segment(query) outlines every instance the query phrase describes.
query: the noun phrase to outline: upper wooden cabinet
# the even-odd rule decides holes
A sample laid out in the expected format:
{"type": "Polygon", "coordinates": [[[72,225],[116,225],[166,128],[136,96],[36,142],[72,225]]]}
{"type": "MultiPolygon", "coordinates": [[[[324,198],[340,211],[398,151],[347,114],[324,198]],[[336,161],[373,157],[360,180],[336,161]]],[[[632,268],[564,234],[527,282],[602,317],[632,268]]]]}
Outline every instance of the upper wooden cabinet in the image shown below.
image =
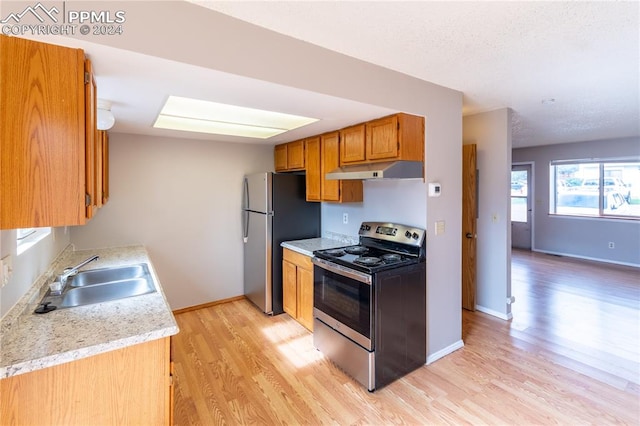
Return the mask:
{"type": "Polygon", "coordinates": [[[99,139],[98,138],[99,153],[98,157],[101,163],[99,168],[101,180],[100,185],[97,187],[102,191],[96,195],[101,196],[102,205],[106,204],[109,198],[109,136],[107,131],[100,130],[98,131],[99,139]]]}
{"type": "Polygon", "coordinates": [[[0,229],[52,226],[82,225],[95,211],[88,208],[95,200],[96,179],[92,180],[98,172],[95,121],[95,109],[96,89],[91,68],[82,50],[0,35],[0,229]]]}
{"type": "Polygon", "coordinates": [[[306,157],[305,161],[306,165],[306,201],[322,201],[322,196],[321,191],[322,185],[321,156],[320,137],[318,136],[306,140],[306,157]]]}
{"type": "Polygon", "coordinates": [[[344,165],[397,160],[424,161],[424,118],[402,113],[393,115],[298,141],[277,145],[274,149],[275,171],[280,172],[306,170],[306,201],[359,202],[363,201],[363,180],[325,180],[326,174],[344,165]]]}
{"type": "Polygon", "coordinates": [[[86,218],[92,218],[97,210],[102,204],[102,200],[97,194],[100,175],[99,169],[101,161],[98,158],[99,153],[98,144],[97,115],[97,88],[93,72],[91,61],[87,58],[85,61],[85,158],[86,214],[86,218]]]}
{"type": "Polygon", "coordinates": [[[340,133],[336,131],[321,135],[322,136],[307,139],[306,156],[306,177],[307,201],[355,202],[361,202],[363,199],[363,185],[361,180],[344,181],[338,180],[326,180],[325,175],[339,166],[340,152],[340,133]]]}
{"type": "Polygon", "coordinates": [[[340,163],[362,162],[366,160],[365,137],[365,124],[358,124],[360,125],[353,126],[340,130],[340,163]]]}
{"type": "Polygon", "coordinates": [[[305,170],[305,141],[302,140],[276,145],[274,149],[274,167],[276,172],[293,171],[305,170]]]}
{"type": "Polygon", "coordinates": [[[329,180],[325,179],[326,174],[339,167],[341,132],[332,132],[321,136],[321,165],[322,187],[321,186],[322,201],[345,202],[359,202],[363,201],[363,185],[362,180],[329,180]]]}
{"type": "Polygon", "coordinates": [[[287,170],[287,143],[283,144],[277,145],[274,148],[274,167],[276,172],[284,171],[287,170]]]}
{"type": "Polygon", "coordinates": [[[346,136],[341,139],[341,152],[340,165],[393,160],[403,160],[424,161],[424,118],[402,113],[393,115],[370,121],[361,125],[348,128],[340,132],[346,136]]]}

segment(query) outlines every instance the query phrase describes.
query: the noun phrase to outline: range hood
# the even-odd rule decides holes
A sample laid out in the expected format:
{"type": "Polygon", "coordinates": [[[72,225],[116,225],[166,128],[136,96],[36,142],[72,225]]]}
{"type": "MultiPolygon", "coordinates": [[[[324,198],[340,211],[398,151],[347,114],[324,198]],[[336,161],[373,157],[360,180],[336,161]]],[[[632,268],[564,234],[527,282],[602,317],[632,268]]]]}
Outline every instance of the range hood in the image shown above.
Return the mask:
{"type": "Polygon", "coordinates": [[[423,163],[418,161],[392,161],[390,162],[383,162],[342,166],[335,169],[325,175],[326,180],[361,180],[390,179],[423,179],[423,163]]]}

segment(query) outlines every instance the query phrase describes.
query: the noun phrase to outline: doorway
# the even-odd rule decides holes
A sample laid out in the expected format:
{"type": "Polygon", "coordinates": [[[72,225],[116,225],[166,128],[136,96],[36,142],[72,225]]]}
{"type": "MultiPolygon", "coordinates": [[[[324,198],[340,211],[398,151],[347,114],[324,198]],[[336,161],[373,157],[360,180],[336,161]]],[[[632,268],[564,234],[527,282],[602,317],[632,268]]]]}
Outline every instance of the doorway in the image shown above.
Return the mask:
{"type": "Polygon", "coordinates": [[[512,247],[528,250],[532,248],[532,184],[532,164],[519,164],[512,166],[511,177],[511,223],[512,247]]]}

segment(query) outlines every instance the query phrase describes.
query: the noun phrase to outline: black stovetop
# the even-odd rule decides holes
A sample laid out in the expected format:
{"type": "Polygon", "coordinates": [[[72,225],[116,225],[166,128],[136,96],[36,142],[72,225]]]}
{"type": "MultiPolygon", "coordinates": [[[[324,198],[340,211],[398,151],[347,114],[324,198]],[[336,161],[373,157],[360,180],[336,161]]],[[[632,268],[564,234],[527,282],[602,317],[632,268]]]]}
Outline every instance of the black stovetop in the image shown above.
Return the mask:
{"type": "Polygon", "coordinates": [[[419,256],[411,255],[391,250],[380,248],[360,245],[352,245],[338,248],[314,251],[314,255],[319,258],[350,268],[366,273],[371,274],[385,270],[397,268],[408,265],[417,263],[425,259],[419,256]]]}

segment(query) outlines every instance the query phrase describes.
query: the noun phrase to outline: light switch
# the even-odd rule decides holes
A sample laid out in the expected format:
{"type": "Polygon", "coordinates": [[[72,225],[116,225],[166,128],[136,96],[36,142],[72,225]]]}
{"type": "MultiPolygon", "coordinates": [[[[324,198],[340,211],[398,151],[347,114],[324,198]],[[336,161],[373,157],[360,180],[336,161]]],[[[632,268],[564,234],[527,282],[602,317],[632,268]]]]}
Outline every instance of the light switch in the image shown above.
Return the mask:
{"type": "Polygon", "coordinates": [[[440,235],[445,233],[445,221],[436,221],[435,226],[435,235],[440,235]]]}

